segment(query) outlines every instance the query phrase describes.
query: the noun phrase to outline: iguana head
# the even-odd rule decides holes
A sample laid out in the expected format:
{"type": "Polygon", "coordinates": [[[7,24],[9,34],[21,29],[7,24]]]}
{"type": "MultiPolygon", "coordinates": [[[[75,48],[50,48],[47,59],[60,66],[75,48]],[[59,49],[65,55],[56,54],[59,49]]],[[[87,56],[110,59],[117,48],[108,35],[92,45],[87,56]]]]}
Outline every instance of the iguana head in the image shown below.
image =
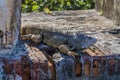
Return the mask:
{"type": "Polygon", "coordinates": [[[32,35],[31,37],[31,41],[32,41],[36,43],[40,43],[42,40],[42,35],[40,34],[38,35],[32,35]]]}
{"type": "Polygon", "coordinates": [[[82,49],[85,49],[89,47],[97,42],[97,39],[91,37],[81,34],[77,34],[74,36],[69,40],[68,41],[68,45],[73,48],[76,49],[80,49],[78,50],[82,49]]]}

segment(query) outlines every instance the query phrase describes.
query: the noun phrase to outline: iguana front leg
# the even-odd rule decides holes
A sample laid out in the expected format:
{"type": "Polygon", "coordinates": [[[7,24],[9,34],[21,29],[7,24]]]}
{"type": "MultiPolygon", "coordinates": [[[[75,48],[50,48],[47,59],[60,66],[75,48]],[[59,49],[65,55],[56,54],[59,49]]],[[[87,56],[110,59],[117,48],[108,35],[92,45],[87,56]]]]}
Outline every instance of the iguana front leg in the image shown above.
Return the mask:
{"type": "Polygon", "coordinates": [[[32,34],[28,34],[26,35],[22,35],[19,37],[23,40],[30,40],[35,43],[40,43],[42,40],[42,35],[36,35],[32,34]]]}
{"type": "Polygon", "coordinates": [[[78,53],[71,51],[70,50],[69,46],[65,45],[60,45],[58,48],[60,52],[61,52],[73,57],[74,58],[77,56],[79,56],[78,53]]]}
{"type": "Polygon", "coordinates": [[[31,40],[31,36],[34,34],[28,34],[26,35],[20,35],[20,39],[25,40],[31,40]]]}

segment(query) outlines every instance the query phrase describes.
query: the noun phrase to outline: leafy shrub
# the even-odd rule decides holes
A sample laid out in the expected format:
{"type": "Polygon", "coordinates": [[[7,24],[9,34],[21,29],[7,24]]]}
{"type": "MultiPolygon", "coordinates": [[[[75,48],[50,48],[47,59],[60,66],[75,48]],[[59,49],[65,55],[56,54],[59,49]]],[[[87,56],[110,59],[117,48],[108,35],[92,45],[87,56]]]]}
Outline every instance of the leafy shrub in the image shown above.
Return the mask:
{"type": "Polygon", "coordinates": [[[89,9],[94,8],[94,0],[22,0],[24,1],[22,5],[22,12],[34,12],[32,11],[37,12],[47,10],[53,11],[54,9],[54,11],[65,10],[74,10],[85,9],[89,9]]]}

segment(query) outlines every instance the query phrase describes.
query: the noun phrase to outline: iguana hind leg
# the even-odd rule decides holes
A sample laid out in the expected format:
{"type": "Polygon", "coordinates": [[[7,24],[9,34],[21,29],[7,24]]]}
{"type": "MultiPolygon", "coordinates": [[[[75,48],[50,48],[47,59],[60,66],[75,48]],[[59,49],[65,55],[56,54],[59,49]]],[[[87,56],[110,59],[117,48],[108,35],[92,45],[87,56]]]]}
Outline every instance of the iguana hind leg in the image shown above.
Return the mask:
{"type": "Polygon", "coordinates": [[[65,45],[60,45],[58,48],[60,52],[61,52],[73,57],[74,58],[77,56],[79,56],[79,54],[75,52],[71,51],[70,50],[69,46],[65,45]]]}

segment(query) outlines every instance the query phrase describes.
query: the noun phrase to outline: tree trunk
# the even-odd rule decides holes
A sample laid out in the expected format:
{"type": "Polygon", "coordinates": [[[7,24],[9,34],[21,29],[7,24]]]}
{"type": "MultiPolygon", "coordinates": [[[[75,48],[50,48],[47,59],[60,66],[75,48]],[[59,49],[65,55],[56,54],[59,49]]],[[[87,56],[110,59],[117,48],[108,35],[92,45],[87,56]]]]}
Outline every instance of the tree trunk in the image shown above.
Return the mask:
{"type": "Polygon", "coordinates": [[[2,53],[3,50],[7,51],[6,48],[12,50],[12,49],[16,44],[18,40],[18,38],[20,26],[21,22],[20,24],[20,9],[21,5],[20,7],[21,3],[20,0],[0,0],[1,1],[0,4],[0,51],[1,51],[0,53],[2,53]]]}
{"type": "Polygon", "coordinates": [[[109,18],[115,22],[115,24],[120,25],[120,0],[96,0],[96,10],[98,11],[104,16],[108,18],[109,18]]]}

